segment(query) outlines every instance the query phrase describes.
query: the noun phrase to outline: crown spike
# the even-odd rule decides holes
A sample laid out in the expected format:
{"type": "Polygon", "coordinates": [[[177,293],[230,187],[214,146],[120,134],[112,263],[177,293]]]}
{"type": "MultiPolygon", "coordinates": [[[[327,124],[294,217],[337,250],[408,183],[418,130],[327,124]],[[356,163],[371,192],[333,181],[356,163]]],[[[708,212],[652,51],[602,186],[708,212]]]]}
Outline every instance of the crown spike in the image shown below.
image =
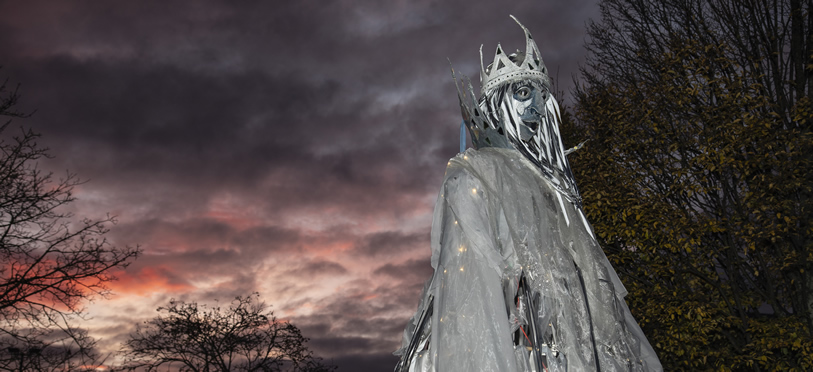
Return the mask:
{"type": "MultiPolygon", "coordinates": [[[[509,16],[522,28],[525,35],[526,40],[525,57],[521,65],[523,67],[535,70],[539,62],[541,62],[541,57],[535,42],[530,32],[517,18],[512,15],[509,16]]],[[[540,70],[544,72],[544,67],[540,70]]]]}
{"type": "Polygon", "coordinates": [[[479,50],[480,58],[480,64],[481,68],[480,72],[480,80],[481,86],[484,84],[487,79],[483,62],[483,55],[482,48],[483,50],[483,45],[482,43],[479,50]]]}
{"type": "MultiPolygon", "coordinates": [[[[501,70],[509,65],[504,62],[506,56],[502,49],[501,45],[498,43],[495,54],[494,60],[490,66],[490,71],[486,71],[490,74],[488,75],[493,75],[497,71],[501,70]]],[[[510,61],[509,59],[509,63],[511,63],[510,61]]]]}
{"type": "Polygon", "coordinates": [[[529,31],[524,25],[519,22],[517,18],[512,15],[509,16],[522,28],[526,38],[526,54],[528,54],[527,52],[532,48],[532,44],[535,44],[531,35],[529,31]]]}

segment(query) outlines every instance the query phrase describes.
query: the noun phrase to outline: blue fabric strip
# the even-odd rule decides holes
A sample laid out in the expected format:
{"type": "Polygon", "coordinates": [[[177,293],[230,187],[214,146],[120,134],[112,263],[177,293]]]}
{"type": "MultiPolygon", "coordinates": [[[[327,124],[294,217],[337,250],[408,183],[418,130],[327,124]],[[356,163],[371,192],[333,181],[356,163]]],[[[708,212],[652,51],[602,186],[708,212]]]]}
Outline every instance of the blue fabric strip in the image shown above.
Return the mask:
{"type": "Polygon", "coordinates": [[[466,148],[466,131],[465,120],[461,120],[460,131],[460,153],[464,152],[466,148]]]}

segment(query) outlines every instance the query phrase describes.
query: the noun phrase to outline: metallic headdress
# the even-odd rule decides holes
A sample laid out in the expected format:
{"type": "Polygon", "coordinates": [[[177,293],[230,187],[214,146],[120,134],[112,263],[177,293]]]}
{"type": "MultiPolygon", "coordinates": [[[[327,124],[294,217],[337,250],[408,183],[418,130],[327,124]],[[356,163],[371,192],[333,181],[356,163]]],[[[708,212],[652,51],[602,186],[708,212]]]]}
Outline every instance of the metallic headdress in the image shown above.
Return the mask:
{"type": "Polygon", "coordinates": [[[503,52],[503,48],[498,43],[493,63],[485,69],[483,63],[482,44],[480,49],[481,81],[481,94],[485,94],[493,90],[494,88],[507,82],[519,81],[531,79],[539,79],[547,88],[551,85],[547,74],[547,70],[541,58],[539,50],[528,29],[524,26],[512,15],[510,17],[522,28],[525,34],[526,42],[526,47],[523,60],[518,64],[503,52]]]}

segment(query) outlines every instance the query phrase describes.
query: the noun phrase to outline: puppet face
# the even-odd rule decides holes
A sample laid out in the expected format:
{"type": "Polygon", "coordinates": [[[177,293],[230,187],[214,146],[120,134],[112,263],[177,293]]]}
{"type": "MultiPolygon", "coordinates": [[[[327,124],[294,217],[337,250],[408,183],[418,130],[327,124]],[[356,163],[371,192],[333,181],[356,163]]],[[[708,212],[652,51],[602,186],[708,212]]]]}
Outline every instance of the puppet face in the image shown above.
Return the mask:
{"type": "Polygon", "coordinates": [[[516,143],[520,142],[530,143],[532,139],[538,132],[542,121],[546,112],[546,105],[548,97],[548,91],[540,82],[533,80],[526,80],[512,83],[507,88],[503,97],[503,126],[510,126],[511,129],[507,131],[508,136],[516,143]]]}

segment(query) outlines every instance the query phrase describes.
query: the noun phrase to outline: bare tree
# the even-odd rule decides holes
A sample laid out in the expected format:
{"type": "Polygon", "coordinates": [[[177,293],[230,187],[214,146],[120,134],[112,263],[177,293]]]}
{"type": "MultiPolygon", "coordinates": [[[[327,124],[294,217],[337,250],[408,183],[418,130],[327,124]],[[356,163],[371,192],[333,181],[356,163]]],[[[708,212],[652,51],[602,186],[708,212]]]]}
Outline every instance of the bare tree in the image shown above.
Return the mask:
{"type": "MultiPolygon", "coordinates": [[[[47,148],[40,147],[37,142],[39,135],[31,130],[21,129],[17,135],[10,136],[8,128],[12,118],[24,118],[31,115],[14,109],[20,96],[17,89],[9,90],[5,80],[0,86],[0,115],[10,118],[0,126],[0,351],[0,371],[4,368],[22,370],[27,358],[29,363],[54,361],[57,355],[91,357],[93,342],[85,333],[71,326],[71,320],[82,315],[84,301],[108,293],[107,283],[115,279],[112,270],[125,267],[139,254],[139,247],[115,247],[106,240],[107,225],[116,222],[109,216],[100,220],[84,219],[77,223],[70,212],[65,211],[65,206],[74,201],[73,188],[81,183],[75,174],[69,173],[57,180],[52,173],[42,171],[38,165],[39,161],[50,157],[47,148]]],[[[64,368],[67,360],[58,362],[64,368]]],[[[47,368],[41,366],[33,369],[42,370],[47,368]]]]}
{"type": "Polygon", "coordinates": [[[163,366],[188,371],[333,371],[335,367],[325,365],[306,348],[307,338],[303,337],[299,329],[288,322],[278,321],[263,302],[259,302],[259,294],[244,297],[238,297],[225,309],[171,300],[168,306],[158,308],[160,315],[137,328],[125,345],[126,365],[131,369],[145,369],[152,372],[163,366]]]}

